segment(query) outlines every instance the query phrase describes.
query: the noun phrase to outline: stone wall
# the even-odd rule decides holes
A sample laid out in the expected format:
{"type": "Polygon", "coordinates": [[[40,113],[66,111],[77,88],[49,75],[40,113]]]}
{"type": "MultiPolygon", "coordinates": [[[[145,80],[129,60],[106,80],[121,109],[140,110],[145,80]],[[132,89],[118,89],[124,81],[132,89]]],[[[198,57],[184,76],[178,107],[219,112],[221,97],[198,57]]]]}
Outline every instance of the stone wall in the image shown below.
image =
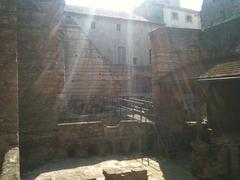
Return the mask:
{"type": "MultiPolygon", "coordinates": [[[[0,179],[12,179],[14,176],[14,179],[19,179],[19,168],[18,166],[19,162],[15,160],[11,153],[8,154],[11,150],[15,148],[18,150],[18,102],[17,64],[17,52],[16,29],[16,20],[17,22],[16,13],[16,0],[2,0],[0,3],[0,39],[1,43],[0,54],[0,179]],[[12,162],[17,166],[10,166],[9,159],[13,158],[12,162]],[[8,156],[8,158],[5,157],[8,156]]],[[[16,156],[18,156],[18,152],[17,152],[16,156]]]]}
{"type": "Polygon", "coordinates": [[[11,149],[5,153],[5,158],[4,156],[3,164],[1,168],[0,179],[3,180],[20,180],[20,169],[19,152],[19,148],[17,147],[11,149]]]}
{"type": "Polygon", "coordinates": [[[157,30],[152,32],[150,35],[152,40],[153,56],[153,67],[152,71],[153,73],[152,77],[153,87],[153,99],[157,104],[156,100],[160,97],[159,92],[159,82],[162,77],[168,73],[185,66],[192,63],[198,62],[204,52],[201,48],[200,43],[200,30],[192,30],[162,27],[157,30]]]}
{"type": "Polygon", "coordinates": [[[202,8],[201,17],[202,15],[202,25],[204,29],[214,26],[233,19],[239,17],[240,11],[240,1],[238,0],[204,0],[202,8]]]}
{"type": "Polygon", "coordinates": [[[132,66],[131,69],[131,83],[132,87],[131,90],[133,95],[140,96],[145,96],[143,95],[151,96],[152,90],[152,82],[151,84],[152,78],[152,65],[148,65],[150,66],[132,66]]]}
{"type": "Polygon", "coordinates": [[[59,148],[58,146],[59,153],[57,154],[61,157],[86,157],[100,155],[100,156],[105,155],[120,153],[124,154],[136,152],[142,152],[151,151],[153,148],[153,144],[154,140],[153,135],[153,124],[149,123],[142,123],[135,121],[122,121],[115,126],[109,126],[99,121],[98,122],[84,123],[77,123],[59,124],[58,127],[59,128],[58,135],[58,140],[59,148]]]}
{"type": "Polygon", "coordinates": [[[209,126],[212,130],[212,132],[215,136],[218,135],[220,136],[229,133],[234,132],[238,133],[238,132],[240,128],[240,124],[238,120],[239,118],[238,102],[240,99],[240,97],[238,93],[240,89],[239,80],[231,81],[230,80],[226,82],[212,82],[211,85],[208,90],[208,123],[209,126]]]}
{"type": "Polygon", "coordinates": [[[59,25],[63,14],[64,0],[40,1],[35,0],[29,1],[24,0],[22,1],[18,1],[18,23],[17,27],[18,45],[18,61],[19,101],[20,135],[20,146],[21,166],[23,171],[25,167],[35,168],[33,167],[41,163],[54,157],[54,144],[56,140],[57,119],[61,112],[62,103],[61,96],[63,90],[64,76],[64,67],[60,44],[59,25]]]}
{"type": "Polygon", "coordinates": [[[106,106],[104,99],[123,94],[127,94],[131,89],[130,81],[131,79],[131,68],[123,65],[118,65],[106,64],[105,60],[85,33],[81,29],[79,26],[67,25],[63,26],[62,31],[64,34],[64,55],[65,73],[64,94],[67,100],[68,110],[73,113],[82,114],[87,114],[96,113],[106,106]]]}
{"type": "Polygon", "coordinates": [[[200,37],[201,45],[206,51],[204,55],[204,59],[208,59],[214,61],[218,63],[222,61],[228,60],[232,58],[238,58],[240,54],[240,39],[239,35],[240,23],[240,18],[236,18],[236,19],[217,25],[210,28],[206,29],[202,32],[200,37]]]}
{"type": "Polygon", "coordinates": [[[194,105],[196,101],[194,94],[193,85],[190,79],[193,78],[194,74],[200,73],[201,65],[199,62],[204,51],[201,49],[200,38],[200,30],[181,29],[162,27],[150,34],[152,40],[153,52],[153,60],[152,91],[152,98],[155,108],[155,112],[157,115],[156,123],[159,133],[162,138],[161,142],[170,155],[177,153],[187,147],[189,147],[189,142],[193,136],[193,135],[186,125],[186,121],[194,121],[196,110],[194,105]]]}

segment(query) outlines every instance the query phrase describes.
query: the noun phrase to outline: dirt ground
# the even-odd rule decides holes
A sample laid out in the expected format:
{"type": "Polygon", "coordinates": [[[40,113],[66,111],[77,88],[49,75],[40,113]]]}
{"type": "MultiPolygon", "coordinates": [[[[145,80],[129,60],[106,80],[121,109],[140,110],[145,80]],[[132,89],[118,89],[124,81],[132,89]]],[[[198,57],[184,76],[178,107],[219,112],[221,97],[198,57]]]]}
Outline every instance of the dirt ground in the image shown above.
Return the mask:
{"type": "Polygon", "coordinates": [[[133,167],[142,166],[147,169],[148,173],[149,180],[197,180],[191,174],[190,169],[189,158],[184,158],[172,160],[165,158],[153,158],[144,157],[146,158],[141,158],[135,155],[136,156],[111,156],[103,158],[98,157],[86,159],[66,159],[53,162],[46,165],[32,172],[29,172],[23,175],[23,180],[78,180],[87,180],[95,178],[98,180],[104,180],[104,177],[102,173],[103,169],[114,167],[120,167],[128,168],[133,167]]]}

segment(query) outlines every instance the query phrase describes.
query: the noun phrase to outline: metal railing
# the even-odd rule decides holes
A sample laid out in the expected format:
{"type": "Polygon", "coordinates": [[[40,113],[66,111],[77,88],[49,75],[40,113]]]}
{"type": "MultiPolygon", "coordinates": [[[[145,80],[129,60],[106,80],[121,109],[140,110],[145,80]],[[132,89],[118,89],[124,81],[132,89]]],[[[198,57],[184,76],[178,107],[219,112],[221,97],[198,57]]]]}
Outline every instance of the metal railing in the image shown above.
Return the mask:
{"type": "Polygon", "coordinates": [[[142,121],[144,121],[142,122],[151,121],[153,116],[153,104],[151,101],[147,100],[144,98],[134,97],[125,96],[121,97],[115,97],[117,98],[116,103],[114,106],[116,107],[116,109],[120,110],[120,114],[123,115],[127,115],[129,118],[142,121]]]}

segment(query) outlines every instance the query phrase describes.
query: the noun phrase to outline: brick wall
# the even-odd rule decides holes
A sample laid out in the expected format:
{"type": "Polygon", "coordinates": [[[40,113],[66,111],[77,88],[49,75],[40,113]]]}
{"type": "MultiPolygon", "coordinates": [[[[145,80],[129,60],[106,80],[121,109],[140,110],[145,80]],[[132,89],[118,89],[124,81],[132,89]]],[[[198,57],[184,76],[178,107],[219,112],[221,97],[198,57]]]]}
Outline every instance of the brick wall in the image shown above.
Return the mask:
{"type": "Polygon", "coordinates": [[[63,124],[59,124],[58,145],[59,143],[58,152],[59,157],[87,157],[95,155],[106,155],[120,153],[126,154],[126,153],[151,151],[153,147],[153,140],[154,142],[153,133],[153,125],[149,123],[140,123],[136,121],[122,121],[115,126],[106,126],[103,122],[97,121],[99,122],[83,123],[63,124]]]}
{"type": "Polygon", "coordinates": [[[16,30],[16,0],[2,0],[0,3],[0,39],[1,43],[0,48],[0,179],[13,179],[19,179],[18,175],[19,171],[18,166],[19,162],[13,157],[13,162],[16,166],[10,167],[8,161],[4,161],[10,158],[6,158],[6,156],[11,150],[18,146],[18,103],[17,72],[17,58],[16,53],[17,53],[16,30]],[[1,166],[3,162],[3,167],[1,166]]]}
{"type": "Polygon", "coordinates": [[[168,73],[185,66],[191,63],[198,62],[201,58],[201,57],[204,52],[201,47],[200,42],[200,30],[192,30],[162,27],[157,30],[152,32],[150,35],[152,40],[153,54],[153,70],[152,68],[153,73],[152,77],[153,87],[153,100],[157,100],[160,96],[159,91],[160,91],[159,86],[159,81],[162,77],[168,73]]]}
{"type": "Polygon", "coordinates": [[[68,109],[74,113],[92,113],[94,108],[97,112],[97,105],[100,109],[103,105],[103,98],[106,97],[116,96],[122,94],[127,94],[130,90],[131,70],[132,69],[126,66],[106,64],[104,59],[92,43],[88,38],[86,34],[82,32],[81,28],[78,26],[66,25],[63,27],[64,37],[64,42],[65,72],[65,80],[64,93],[67,98],[68,102],[68,109]]]}
{"type": "Polygon", "coordinates": [[[151,95],[152,91],[152,82],[151,84],[152,78],[152,66],[150,65],[148,66],[133,66],[131,69],[132,73],[130,74],[132,75],[131,77],[132,83],[131,81],[132,89],[131,87],[132,93],[135,96],[147,95],[151,95]]]}
{"type": "Polygon", "coordinates": [[[58,32],[64,5],[64,0],[41,1],[33,0],[31,1],[18,1],[18,33],[18,61],[19,99],[20,134],[21,162],[23,169],[28,166],[34,167],[34,166],[39,164],[54,157],[54,144],[56,137],[57,119],[61,112],[61,108],[62,104],[61,99],[61,94],[63,90],[64,70],[63,61],[61,51],[59,31],[58,32]]]}
{"type": "Polygon", "coordinates": [[[201,30],[197,30],[170,28],[163,27],[151,33],[152,44],[153,48],[153,58],[154,60],[153,64],[152,87],[153,89],[152,94],[152,98],[155,108],[155,112],[157,115],[156,123],[159,133],[162,138],[162,143],[170,154],[182,151],[184,148],[189,146],[189,140],[190,140],[188,132],[191,132],[186,127],[185,121],[191,121],[195,119],[193,112],[190,108],[195,108],[194,103],[195,103],[193,87],[194,87],[190,79],[201,70],[201,64],[199,63],[204,52],[201,48],[200,39],[201,30]]]}

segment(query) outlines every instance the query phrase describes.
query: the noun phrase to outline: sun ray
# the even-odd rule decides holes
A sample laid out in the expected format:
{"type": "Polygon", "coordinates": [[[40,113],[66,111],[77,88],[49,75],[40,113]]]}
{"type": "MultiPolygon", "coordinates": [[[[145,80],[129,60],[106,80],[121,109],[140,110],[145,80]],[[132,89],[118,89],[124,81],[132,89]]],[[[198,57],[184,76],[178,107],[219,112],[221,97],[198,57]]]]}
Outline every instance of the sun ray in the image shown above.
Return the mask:
{"type": "MultiPolygon", "coordinates": [[[[66,0],[66,4],[71,5],[81,6],[85,6],[94,8],[109,9],[114,10],[125,11],[130,12],[134,10],[134,8],[141,4],[144,0],[123,0],[119,1],[107,0],[66,0]]],[[[193,0],[195,1],[189,0],[181,0],[181,5],[182,7],[196,10],[201,10],[201,8],[203,0],[193,0]]]]}

